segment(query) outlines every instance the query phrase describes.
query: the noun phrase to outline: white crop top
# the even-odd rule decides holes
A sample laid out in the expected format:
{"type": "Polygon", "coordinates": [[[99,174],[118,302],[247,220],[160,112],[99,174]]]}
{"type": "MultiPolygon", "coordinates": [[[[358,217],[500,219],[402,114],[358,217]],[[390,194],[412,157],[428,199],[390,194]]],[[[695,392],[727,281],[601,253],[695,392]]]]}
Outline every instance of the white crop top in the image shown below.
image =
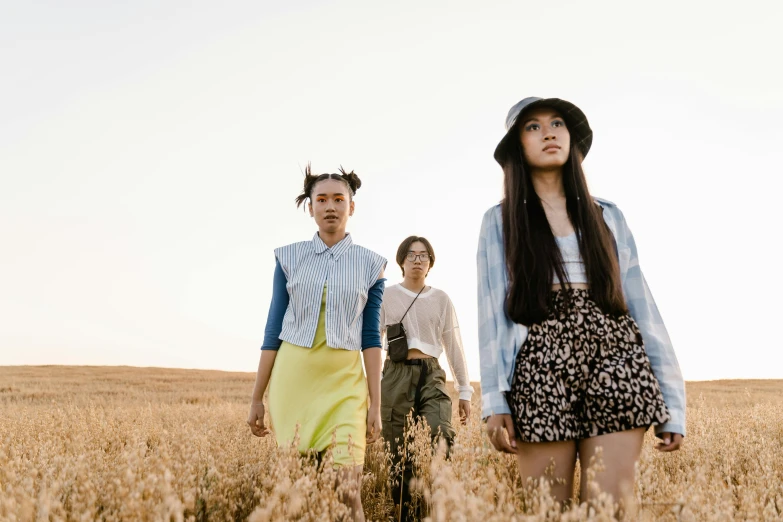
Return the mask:
{"type": "MultiPolygon", "coordinates": [[[[565,274],[569,283],[588,283],[583,260],[582,260],[576,233],[572,233],[571,235],[563,237],[555,237],[557,243],[560,249],[564,264],[565,274]]],[[[553,277],[553,284],[559,284],[560,282],[556,273],[553,277]]]]}
{"type": "MultiPolygon", "coordinates": [[[[473,392],[468,373],[467,364],[455,310],[450,298],[444,291],[432,287],[421,293],[403,320],[409,348],[414,348],[437,359],[444,351],[453,376],[460,400],[470,400],[473,392]]],[[[384,289],[380,323],[384,348],[388,350],[388,342],[386,338],[386,326],[398,322],[418,294],[405,288],[400,283],[384,289]]]]}

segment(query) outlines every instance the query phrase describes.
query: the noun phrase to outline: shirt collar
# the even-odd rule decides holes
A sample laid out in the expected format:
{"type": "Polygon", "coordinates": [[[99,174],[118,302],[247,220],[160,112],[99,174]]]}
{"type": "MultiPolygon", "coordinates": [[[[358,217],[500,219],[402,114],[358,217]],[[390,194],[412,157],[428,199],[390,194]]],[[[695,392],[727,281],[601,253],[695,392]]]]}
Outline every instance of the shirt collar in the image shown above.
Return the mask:
{"type": "Polygon", "coordinates": [[[331,247],[327,247],[316,231],[312,241],[316,254],[321,254],[327,251],[330,251],[336,259],[338,258],[352,246],[352,239],[350,234],[346,233],[346,237],[331,247]]]}

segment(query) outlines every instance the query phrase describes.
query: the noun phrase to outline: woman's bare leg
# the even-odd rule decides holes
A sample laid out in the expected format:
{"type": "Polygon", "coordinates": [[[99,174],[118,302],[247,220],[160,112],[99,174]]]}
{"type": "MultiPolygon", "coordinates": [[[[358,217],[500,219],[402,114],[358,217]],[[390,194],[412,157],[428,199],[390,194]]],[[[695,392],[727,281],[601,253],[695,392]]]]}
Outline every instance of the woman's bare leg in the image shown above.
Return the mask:
{"type": "Polygon", "coordinates": [[[615,502],[623,500],[630,491],[632,495],[635,476],[635,465],[639,458],[641,452],[645,431],[644,427],[630,430],[597,436],[579,441],[578,445],[582,479],[580,486],[581,501],[589,501],[589,491],[587,487],[586,471],[590,465],[590,460],[595,454],[598,447],[602,447],[602,460],[604,471],[597,472],[595,479],[601,491],[611,494],[615,502]]]}
{"type": "Polygon", "coordinates": [[[546,476],[551,482],[551,491],[554,498],[564,506],[572,499],[575,467],[577,452],[576,441],[530,443],[517,441],[517,459],[520,473],[523,483],[529,478],[536,480],[546,476]],[[552,465],[554,459],[553,475],[549,476],[547,472],[552,465]]]}

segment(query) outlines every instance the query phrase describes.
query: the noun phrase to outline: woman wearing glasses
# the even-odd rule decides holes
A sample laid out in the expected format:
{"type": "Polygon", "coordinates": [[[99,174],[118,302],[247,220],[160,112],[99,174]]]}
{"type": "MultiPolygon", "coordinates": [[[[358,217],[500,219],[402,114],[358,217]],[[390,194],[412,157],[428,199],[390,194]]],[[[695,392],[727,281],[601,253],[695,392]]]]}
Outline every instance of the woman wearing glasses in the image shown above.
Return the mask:
{"type": "Polygon", "coordinates": [[[459,393],[459,413],[462,424],[468,421],[473,390],[470,384],[457,318],[452,302],[445,292],[426,285],[426,278],[435,261],[435,254],[430,243],[425,237],[410,236],[401,243],[395,258],[403,273],[403,281],[386,289],[381,310],[381,325],[385,346],[389,351],[384,367],[381,385],[381,413],[383,438],[390,443],[395,466],[403,475],[401,482],[398,472],[394,480],[393,495],[396,506],[401,504],[401,520],[407,520],[410,497],[408,485],[412,473],[410,463],[406,463],[403,470],[399,470],[407,416],[412,410],[414,419],[420,416],[425,418],[431,430],[433,441],[441,437],[451,446],[455,433],[452,423],[452,402],[445,385],[445,373],[437,361],[444,350],[459,393]],[[398,349],[399,343],[392,339],[393,335],[401,336],[402,350],[398,349]]]}

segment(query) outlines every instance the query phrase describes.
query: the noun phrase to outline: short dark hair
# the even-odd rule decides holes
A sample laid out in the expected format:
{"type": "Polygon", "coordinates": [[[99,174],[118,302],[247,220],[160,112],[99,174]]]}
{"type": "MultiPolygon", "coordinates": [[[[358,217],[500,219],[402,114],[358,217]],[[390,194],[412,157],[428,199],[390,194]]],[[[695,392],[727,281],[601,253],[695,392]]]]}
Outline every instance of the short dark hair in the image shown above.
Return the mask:
{"type": "Polygon", "coordinates": [[[399,246],[397,251],[396,260],[402,271],[404,277],[404,270],[403,265],[411,245],[415,242],[420,242],[424,244],[428,252],[430,259],[430,269],[435,263],[435,254],[431,244],[426,238],[419,236],[412,235],[403,240],[399,246]]]}

